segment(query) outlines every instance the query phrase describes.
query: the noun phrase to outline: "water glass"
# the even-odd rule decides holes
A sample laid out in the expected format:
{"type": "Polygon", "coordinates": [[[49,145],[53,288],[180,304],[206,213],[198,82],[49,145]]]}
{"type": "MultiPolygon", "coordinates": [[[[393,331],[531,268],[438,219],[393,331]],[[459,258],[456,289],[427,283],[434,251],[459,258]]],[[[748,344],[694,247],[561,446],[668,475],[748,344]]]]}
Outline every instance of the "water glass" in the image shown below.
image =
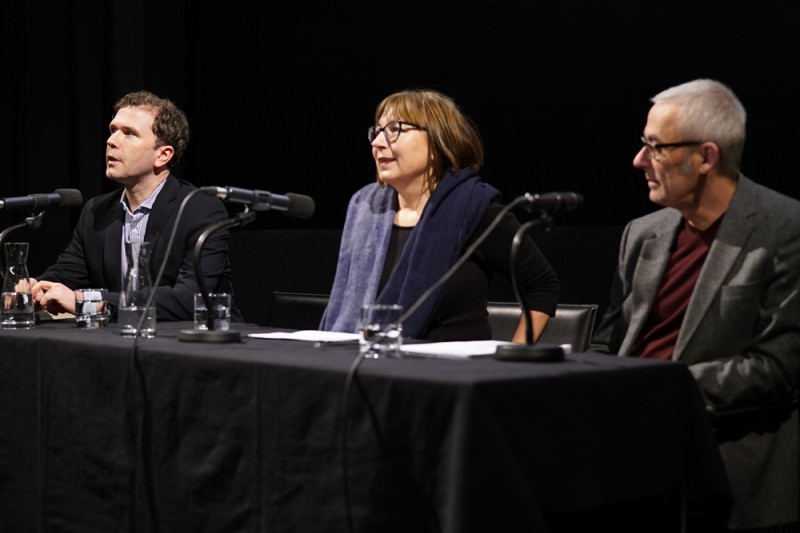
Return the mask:
{"type": "Polygon", "coordinates": [[[359,327],[360,337],[359,341],[360,351],[366,358],[399,358],[402,345],[402,325],[400,320],[403,310],[402,306],[395,304],[364,304],[361,308],[359,327]]]}
{"type": "Polygon", "coordinates": [[[145,311],[145,305],[134,305],[132,306],[120,307],[118,310],[118,325],[120,335],[127,337],[133,337],[138,336],[144,338],[154,338],[156,334],[156,311],[155,306],[150,306],[142,323],[141,329],[137,329],[145,311]]]}
{"type": "MultiPolygon", "coordinates": [[[[231,295],[227,293],[211,293],[208,295],[213,311],[213,326],[215,330],[226,331],[230,330],[231,304],[231,295]]],[[[200,331],[207,331],[208,314],[206,302],[201,293],[194,293],[194,329],[200,331]]]]}
{"type": "Polygon", "coordinates": [[[9,329],[27,329],[35,327],[35,315],[33,298],[30,292],[21,291],[17,292],[3,292],[0,301],[0,328],[9,329]]]}
{"type": "Polygon", "coordinates": [[[91,329],[107,327],[109,320],[108,293],[107,289],[93,288],[75,290],[75,315],[77,327],[91,329]]]}

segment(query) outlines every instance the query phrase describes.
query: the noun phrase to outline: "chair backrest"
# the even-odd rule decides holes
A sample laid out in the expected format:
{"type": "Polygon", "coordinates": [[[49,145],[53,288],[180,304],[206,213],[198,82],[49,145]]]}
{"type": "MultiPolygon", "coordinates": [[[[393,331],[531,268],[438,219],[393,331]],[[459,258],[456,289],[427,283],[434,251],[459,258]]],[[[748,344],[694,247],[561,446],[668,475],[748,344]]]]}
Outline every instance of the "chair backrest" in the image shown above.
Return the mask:
{"type": "MultiPolygon", "coordinates": [[[[274,291],[266,324],[267,326],[294,329],[318,329],[323,314],[329,299],[327,294],[274,291]]],[[[557,305],[556,315],[549,320],[538,342],[557,344],[572,344],[572,351],[581,352],[587,349],[591,340],[598,304],[562,304],[557,305]]],[[[520,316],[520,306],[515,302],[488,302],[489,320],[494,340],[510,340],[515,332],[520,316]]]]}
{"type": "Polygon", "coordinates": [[[266,322],[266,326],[302,330],[315,330],[319,328],[321,319],[328,302],[329,295],[325,294],[273,291],[271,304],[266,322]]]}
{"type": "MultiPolygon", "coordinates": [[[[538,342],[554,344],[571,344],[574,352],[582,352],[588,349],[593,332],[598,306],[597,304],[570,304],[560,303],[557,307],[556,315],[549,320],[538,342]]],[[[488,302],[489,321],[492,329],[493,339],[498,340],[510,340],[516,330],[521,314],[521,309],[517,302],[488,302]]]]}

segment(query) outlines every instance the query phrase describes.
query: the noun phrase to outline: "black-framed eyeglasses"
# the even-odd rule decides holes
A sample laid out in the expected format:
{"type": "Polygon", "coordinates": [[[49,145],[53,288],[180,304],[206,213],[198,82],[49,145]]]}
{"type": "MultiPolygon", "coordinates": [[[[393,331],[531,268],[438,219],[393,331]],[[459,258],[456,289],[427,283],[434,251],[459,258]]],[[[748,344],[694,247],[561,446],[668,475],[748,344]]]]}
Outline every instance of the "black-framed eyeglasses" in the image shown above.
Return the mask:
{"type": "Polygon", "coordinates": [[[378,127],[377,125],[371,126],[368,131],[368,139],[370,144],[383,132],[388,143],[389,142],[395,142],[401,133],[410,129],[417,129],[422,130],[426,129],[416,124],[399,120],[395,120],[382,127],[378,127]],[[410,126],[404,130],[403,126],[410,126]]]}
{"type": "Polygon", "coordinates": [[[689,146],[700,145],[705,141],[684,141],[668,143],[656,143],[648,140],[642,135],[640,139],[646,149],[647,156],[652,159],[661,154],[663,149],[683,147],[689,146]]]}

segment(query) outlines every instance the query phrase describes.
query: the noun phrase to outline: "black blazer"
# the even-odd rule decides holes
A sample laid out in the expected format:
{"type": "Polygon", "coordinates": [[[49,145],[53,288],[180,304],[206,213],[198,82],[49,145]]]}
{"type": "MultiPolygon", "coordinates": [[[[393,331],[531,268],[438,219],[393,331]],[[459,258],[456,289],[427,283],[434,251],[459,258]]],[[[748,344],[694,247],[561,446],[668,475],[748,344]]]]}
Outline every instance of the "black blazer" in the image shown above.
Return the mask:
{"type": "MultiPolygon", "coordinates": [[[[151,281],[155,281],[162,262],[166,262],[155,300],[158,320],[193,320],[193,293],[199,292],[194,265],[194,246],[201,233],[214,223],[228,219],[228,212],[220,199],[201,193],[195,193],[186,205],[182,214],[169,257],[165,256],[178,211],[185,197],[197,187],[170,175],[156,199],[148,219],[145,241],[152,243],[149,267],[151,281]]],[[[57,259],[38,279],[60,282],[72,289],[95,287],[108,289],[114,317],[122,285],[121,244],[125,213],[120,203],[121,189],[89,199],[83,208],[71,241],[57,259]]],[[[224,229],[214,233],[205,240],[201,261],[206,289],[212,292],[225,292],[233,294],[232,273],[228,257],[228,231],[224,229]]],[[[232,320],[241,320],[240,315],[232,302],[232,320]]]]}

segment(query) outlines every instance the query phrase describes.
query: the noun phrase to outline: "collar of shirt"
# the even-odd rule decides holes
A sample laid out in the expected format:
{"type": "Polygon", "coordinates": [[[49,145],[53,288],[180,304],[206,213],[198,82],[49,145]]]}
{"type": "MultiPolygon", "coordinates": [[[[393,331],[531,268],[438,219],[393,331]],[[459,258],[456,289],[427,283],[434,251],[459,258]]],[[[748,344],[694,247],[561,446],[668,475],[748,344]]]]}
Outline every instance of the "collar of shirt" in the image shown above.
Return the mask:
{"type": "Polygon", "coordinates": [[[131,212],[123,190],[120,199],[121,204],[125,213],[125,219],[121,239],[121,263],[123,280],[128,265],[128,261],[125,252],[125,243],[135,243],[133,249],[133,253],[138,254],[139,243],[143,243],[150,212],[158,195],[163,188],[166,180],[163,180],[153,191],[148,197],[135,211],[131,212]]]}

